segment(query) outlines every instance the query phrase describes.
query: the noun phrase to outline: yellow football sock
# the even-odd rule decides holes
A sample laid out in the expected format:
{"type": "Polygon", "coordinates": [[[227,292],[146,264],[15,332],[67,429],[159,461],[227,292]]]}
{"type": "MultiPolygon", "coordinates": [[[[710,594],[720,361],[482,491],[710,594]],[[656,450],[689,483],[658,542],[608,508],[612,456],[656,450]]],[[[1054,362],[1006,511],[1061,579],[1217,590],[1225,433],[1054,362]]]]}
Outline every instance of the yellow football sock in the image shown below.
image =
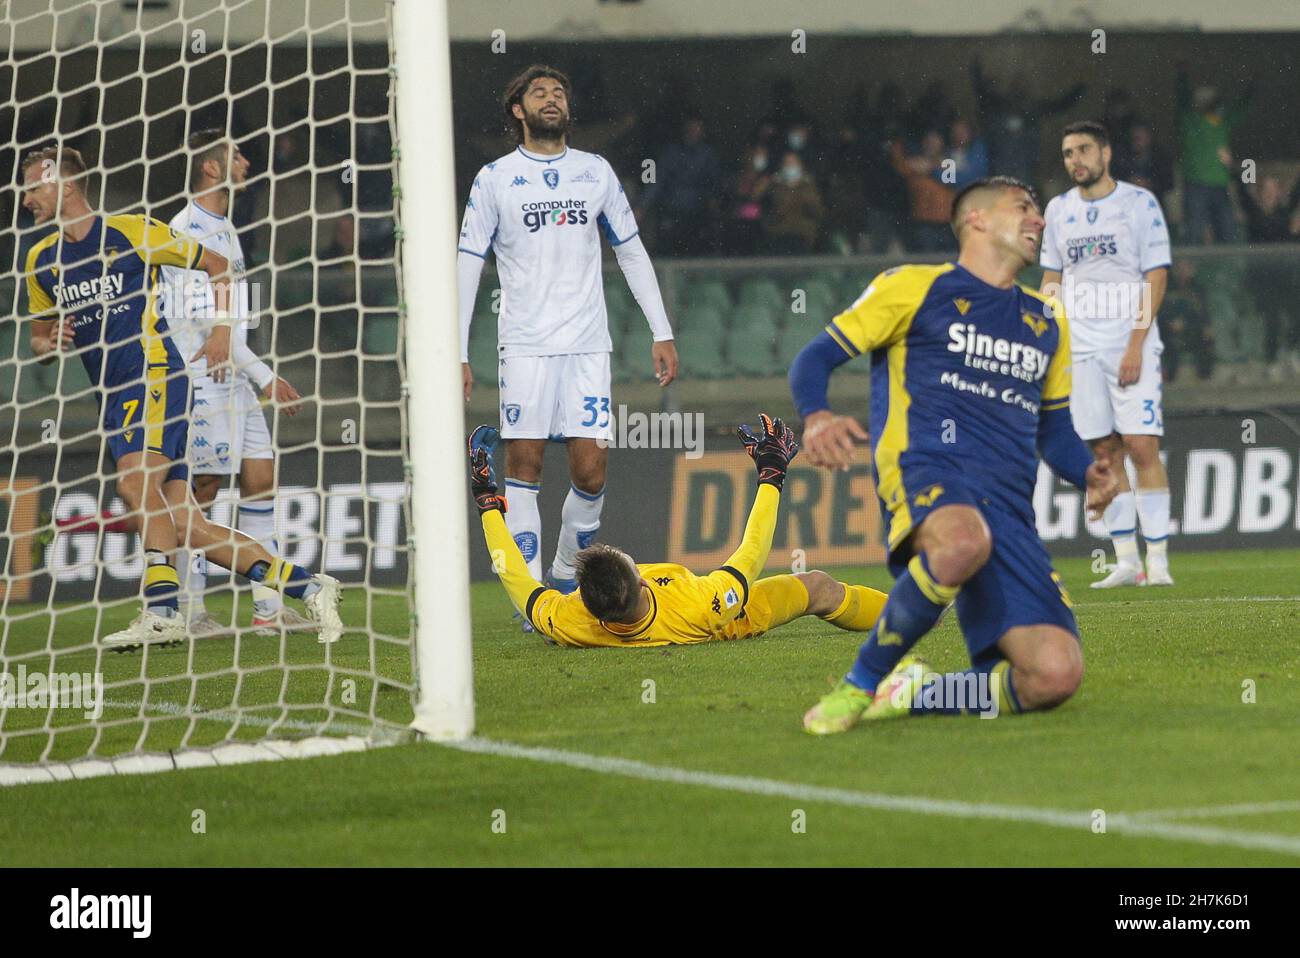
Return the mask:
{"type": "Polygon", "coordinates": [[[875,624],[888,598],[887,594],[864,586],[841,583],[845,589],[845,597],[835,611],[821,617],[826,621],[844,630],[859,632],[869,632],[875,624]]]}

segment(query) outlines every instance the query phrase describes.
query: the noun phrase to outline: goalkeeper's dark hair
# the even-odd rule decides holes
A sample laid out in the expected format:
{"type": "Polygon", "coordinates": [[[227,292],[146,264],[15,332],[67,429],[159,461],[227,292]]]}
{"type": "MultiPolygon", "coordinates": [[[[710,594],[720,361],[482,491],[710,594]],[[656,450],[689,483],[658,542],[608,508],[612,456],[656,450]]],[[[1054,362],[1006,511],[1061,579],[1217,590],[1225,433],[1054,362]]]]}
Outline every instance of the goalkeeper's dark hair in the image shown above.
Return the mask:
{"type": "Polygon", "coordinates": [[[641,588],[641,576],[628,555],[616,548],[605,544],[597,543],[579,551],[575,558],[575,575],[583,604],[592,615],[601,621],[616,622],[627,622],[635,612],[640,600],[641,588]]]}
{"type": "Polygon", "coordinates": [[[1037,194],[1032,186],[1014,177],[1002,175],[996,175],[979,179],[969,184],[958,193],[953,202],[950,226],[959,243],[961,239],[963,222],[966,214],[974,204],[988,197],[991,192],[1004,192],[1010,190],[1019,190],[1025,192],[1037,207],[1039,203],[1037,194]]]}
{"type": "Polygon", "coordinates": [[[1108,131],[1104,124],[1095,120],[1082,120],[1069,123],[1062,130],[1062,139],[1071,135],[1086,135],[1092,137],[1097,143],[1099,148],[1110,145],[1110,139],[1108,131]]]}
{"type": "Polygon", "coordinates": [[[194,132],[187,141],[187,147],[191,154],[189,184],[191,190],[197,189],[203,174],[203,166],[209,159],[219,162],[224,174],[228,166],[233,141],[225,131],[216,127],[194,132]]]}
{"type": "Polygon", "coordinates": [[[536,80],[544,78],[557,80],[564,89],[569,108],[570,127],[572,123],[572,86],[566,74],[556,68],[541,64],[534,64],[527,68],[511,80],[507,85],[501,100],[507,134],[517,143],[522,143],[524,139],[524,128],[523,121],[513,115],[512,109],[513,105],[520,103],[531,84],[536,80]]]}

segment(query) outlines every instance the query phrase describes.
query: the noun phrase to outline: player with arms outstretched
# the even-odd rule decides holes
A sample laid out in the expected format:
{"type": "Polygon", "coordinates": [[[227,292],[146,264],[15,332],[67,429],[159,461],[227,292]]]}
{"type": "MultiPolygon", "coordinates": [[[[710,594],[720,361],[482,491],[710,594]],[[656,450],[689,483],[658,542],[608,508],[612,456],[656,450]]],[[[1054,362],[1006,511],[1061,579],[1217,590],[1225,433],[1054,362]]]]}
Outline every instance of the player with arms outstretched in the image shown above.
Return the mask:
{"type": "Polygon", "coordinates": [[[1170,508],[1170,484],[1158,450],[1163,429],[1161,352],[1163,348],[1156,318],[1166,290],[1171,257],[1170,238],[1159,201],[1151,191],[1111,177],[1111,149],[1106,128],[1095,120],[1069,124],[1063,132],[1062,159],[1075,187],[1048,202],[1040,262],[1043,267],[1042,291],[1061,297],[1070,320],[1074,388],[1071,409],[1076,431],[1111,467],[1121,490],[1102,517],[1116,553],[1117,565],[1093,589],[1132,585],[1173,586],[1167,554],[1170,508]],[[1136,497],[1130,488],[1124,463],[1126,455],[1134,462],[1138,487],[1136,497]],[[1147,546],[1145,574],[1138,554],[1137,531],[1139,524],[1147,546]]]}
{"type": "MultiPolygon", "coordinates": [[[[191,154],[190,188],[195,196],[169,221],[172,229],[197,239],[203,246],[224,256],[233,266],[231,302],[235,323],[231,336],[232,375],[222,368],[210,374],[203,359],[189,365],[193,388],[193,415],[190,422],[188,458],[195,497],[202,509],[211,505],[226,478],[238,474],[240,496],[237,527],[271,551],[275,551],[275,463],[271,436],[257,395],[274,401],[291,417],[300,410],[298,391],[254,354],[247,344],[250,298],[241,243],[229,216],[233,192],[245,184],[250,163],[223,131],[214,129],[197,132],[187,141],[191,154]]],[[[212,287],[205,272],[169,266],[163,268],[164,316],[181,356],[192,356],[201,349],[214,306],[212,287]]],[[[181,610],[191,635],[215,634],[227,629],[205,611],[206,559],[203,551],[183,549],[178,559],[181,610]]],[[[268,635],[280,627],[292,630],[313,627],[310,620],[284,605],[279,591],[254,584],[252,627],[268,635]]]]}
{"type": "Polygon", "coordinates": [[[886,596],[863,586],[842,584],[821,571],[758,578],[767,562],[786,471],[798,448],[793,432],[781,420],[762,415],[758,432],[740,426],[739,434],[758,471],[758,491],[740,545],[723,566],[708,575],[699,577],[680,565],[665,563],[637,564],[626,553],[602,543],[581,549],[574,560],[578,588],[568,595],[543,585],[532,575],[505,524],[506,499],[498,493],[491,460],[498,432],[490,426],[478,426],[469,440],[472,491],[480,512],[485,538],[497,572],[513,603],[536,629],[555,644],[573,647],[646,647],[755,637],[804,615],[815,615],[844,630],[866,632],[876,620],[886,596]]]}
{"type": "Polygon", "coordinates": [[[469,330],[481,272],[489,249],[495,254],[501,285],[498,337],[501,434],[506,441],[506,482],[512,507],[506,521],[535,578],[542,579],[541,522],[538,501],[546,441],[565,438],[572,484],[564,504],[557,550],[546,580],[563,593],[576,588],[574,559],[598,532],[604,499],[609,441],[613,437],[610,362],[611,343],[603,291],[600,238],[604,234],[652,331],[652,364],[661,387],[676,377],[678,360],[653,267],[640,239],[635,218],[617,177],[605,158],[568,147],[571,87],[566,75],[551,67],[531,66],[510,83],[503,98],[508,128],[521,143],[514,151],[481,168],[470,191],[459,240],[458,275],[464,388],[467,402],[473,382],[468,360],[469,330]]]}
{"type": "Polygon", "coordinates": [[[128,628],[103,638],[105,646],[122,648],[182,640],[187,634],[178,610],[178,579],[172,556],[184,540],[204,549],[214,562],[303,601],[324,642],[335,642],[342,632],[337,581],[283,561],[242,533],[208,522],[191,497],[185,460],[189,390],[187,369],[156,306],[160,270],[164,265],[203,270],[212,282],[217,309],[213,331],[193,360],[203,359],[211,371],[223,366],[230,356],[229,263],[224,256],[144,215],[101,216],[90,207],[85,190],[86,164],[75,149],[51,147],[23,157],[23,202],[38,224],[54,222],[59,228],[33,245],[25,261],[32,350],[41,361],[52,361],[60,350],[78,351],[96,392],[108,452],[118,471],[117,491],[138,522],[146,559],[143,580],[144,609],[128,628]]]}
{"type": "Polygon", "coordinates": [[[1049,708],[1071,697],[1083,677],[1083,658],[1071,603],[1036,531],[1032,498],[1040,454],[1056,473],[1086,491],[1089,508],[1101,509],[1115,493],[1115,481],[1074,433],[1070,418],[1070,357],[1067,320],[1055,302],[1014,282],[1021,269],[1036,261],[1044,223],[1031,188],[1012,178],[994,177],[972,183],[955,198],[952,224],[961,250],[956,264],[899,266],[876,277],[857,301],[797,356],[790,375],[796,408],[805,421],[804,446],[813,464],[847,469],[855,442],[869,438],[856,419],[831,413],[826,394],[833,369],[864,352],[871,356],[870,418],[876,488],[888,530],[889,566],[896,579],[880,618],[845,678],[804,716],[804,728],[812,734],[843,733],[863,718],[959,710],[933,690],[959,687],[967,678],[986,683],[1003,712],[1049,708]],[[908,652],[954,601],[972,664],[966,672],[927,677],[908,652]]]}

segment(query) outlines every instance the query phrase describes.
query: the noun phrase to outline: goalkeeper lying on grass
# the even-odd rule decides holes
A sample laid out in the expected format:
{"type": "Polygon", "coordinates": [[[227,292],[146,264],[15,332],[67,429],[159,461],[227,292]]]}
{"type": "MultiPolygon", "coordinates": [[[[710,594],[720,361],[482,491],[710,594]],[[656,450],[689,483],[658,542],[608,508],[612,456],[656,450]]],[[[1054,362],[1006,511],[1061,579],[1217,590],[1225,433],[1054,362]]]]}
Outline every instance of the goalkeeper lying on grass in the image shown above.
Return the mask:
{"type": "Polygon", "coordinates": [[[577,552],[577,591],[566,595],[533,580],[504,520],[507,500],[498,493],[491,456],[500,435],[494,427],[478,426],[469,439],[471,484],[494,567],[514,604],[543,636],[560,645],[576,647],[646,647],[754,637],[804,615],[815,615],[846,631],[869,632],[876,620],[887,595],[865,587],[841,583],[821,571],[758,578],[766,563],[771,545],[783,480],[799,446],[791,428],[764,414],[758,434],[743,426],[737,431],[758,470],[758,490],[741,545],[720,569],[699,577],[682,566],[668,563],[636,564],[628,555],[608,545],[596,544],[577,552]]]}

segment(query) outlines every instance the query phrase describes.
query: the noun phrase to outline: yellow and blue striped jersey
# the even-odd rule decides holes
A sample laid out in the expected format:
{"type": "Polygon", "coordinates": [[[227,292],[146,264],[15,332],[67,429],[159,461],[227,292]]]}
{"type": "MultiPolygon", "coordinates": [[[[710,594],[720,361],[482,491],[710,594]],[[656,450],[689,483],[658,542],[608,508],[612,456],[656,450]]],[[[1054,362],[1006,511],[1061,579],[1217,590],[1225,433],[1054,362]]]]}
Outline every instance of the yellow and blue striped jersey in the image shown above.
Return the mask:
{"type": "Polygon", "coordinates": [[[76,345],[92,383],[109,388],[142,379],[146,368],[184,370],[185,363],[173,344],[156,302],[159,273],[163,265],[196,269],[204,250],[197,241],[143,214],[96,217],[89,233],[81,240],[73,243],[57,230],[34,244],[27,256],[26,267],[29,313],[37,319],[72,318],[76,345]]]}
{"type": "Polygon", "coordinates": [[[939,265],[902,265],[878,275],[851,307],[833,318],[826,331],[850,356],[871,353],[870,430],[879,496],[890,507],[914,491],[903,489],[903,475],[910,466],[953,470],[1023,510],[1030,509],[1038,464],[1037,440],[1040,414],[1068,406],[1071,385],[1069,336],[1066,318],[1058,302],[1017,284],[1006,290],[987,284],[961,266],[950,263],[939,265]]]}

